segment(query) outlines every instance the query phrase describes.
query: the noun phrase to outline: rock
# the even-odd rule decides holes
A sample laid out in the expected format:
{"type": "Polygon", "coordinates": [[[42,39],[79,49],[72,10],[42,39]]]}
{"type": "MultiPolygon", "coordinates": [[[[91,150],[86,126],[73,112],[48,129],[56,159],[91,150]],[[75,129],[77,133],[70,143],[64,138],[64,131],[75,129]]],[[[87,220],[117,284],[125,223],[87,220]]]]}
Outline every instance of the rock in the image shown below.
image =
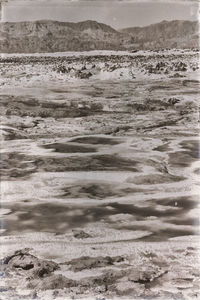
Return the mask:
{"type": "Polygon", "coordinates": [[[180,102],[180,99],[173,97],[168,99],[168,103],[171,105],[173,105],[180,102]]]}
{"type": "Polygon", "coordinates": [[[92,75],[92,73],[90,72],[79,72],[78,75],[79,78],[84,79],[89,79],[92,75]]]}
{"type": "Polygon", "coordinates": [[[13,272],[17,275],[24,276],[22,277],[28,278],[32,277],[33,278],[42,278],[48,275],[49,275],[56,270],[59,269],[59,265],[56,263],[51,261],[39,259],[33,255],[29,254],[30,249],[25,249],[17,251],[13,254],[14,255],[9,256],[2,260],[3,270],[4,268],[5,273],[13,273],[13,272]]]}
{"type": "Polygon", "coordinates": [[[68,73],[68,69],[64,66],[62,66],[62,65],[58,67],[57,70],[58,73],[64,73],[62,74],[67,73],[68,73]]]}
{"type": "Polygon", "coordinates": [[[107,256],[105,257],[100,256],[98,257],[92,257],[84,256],[79,258],[71,260],[71,261],[67,263],[71,265],[70,269],[76,272],[79,271],[86,269],[89,269],[103,267],[114,265],[114,263],[118,263],[124,261],[124,258],[120,256],[114,257],[107,256]]]}
{"type": "Polygon", "coordinates": [[[186,63],[179,61],[181,62],[177,62],[175,65],[175,71],[179,71],[183,72],[187,71],[187,64],[186,63]]]}
{"type": "Polygon", "coordinates": [[[44,290],[52,290],[68,288],[73,287],[77,285],[77,282],[67,278],[65,276],[58,274],[60,275],[55,275],[49,276],[45,278],[39,280],[37,279],[33,280],[28,283],[27,287],[31,289],[44,290]]]}
{"type": "Polygon", "coordinates": [[[81,69],[81,71],[87,70],[87,69],[86,65],[83,65],[81,69]]]}
{"type": "Polygon", "coordinates": [[[155,279],[158,278],[163,275],[168,271],[164,270],[163,270],[157,266],[153,265],[148,265],[146,266],[142,265],[132,269],[128,277],[128,280],[131,281],[136,282],[141,284],[145,284],[151,282],[155,279]]]}
{"type": "Polygon", "coordinates": [[[112,270],[104,272],[102,275],[101,275],[97,277],[91,277],[89,281],[88,278],[84,279],[82,283],[83,284],[86,279],[86,282],[90,282],[90,286],[93,288],[95,286],[104,286],[106,291],[112,289],[113,286],[120,277],[121,279],[124,275],[124,273],[121,269],[120,271],[112,270]]]}
{"type": "Polygon", "coordinates": [[[175,72],[177,73],[175,73],[171,76],[169,77],[172,78],[181,78],[186,76],[179,73],[175,72]]]}
{"type": "Polygon", "coordinates": [[[73,234],[74,237],[78,239],[82,239],[89,238],[92,236],[82,230],[72,230],[73,234]]]}

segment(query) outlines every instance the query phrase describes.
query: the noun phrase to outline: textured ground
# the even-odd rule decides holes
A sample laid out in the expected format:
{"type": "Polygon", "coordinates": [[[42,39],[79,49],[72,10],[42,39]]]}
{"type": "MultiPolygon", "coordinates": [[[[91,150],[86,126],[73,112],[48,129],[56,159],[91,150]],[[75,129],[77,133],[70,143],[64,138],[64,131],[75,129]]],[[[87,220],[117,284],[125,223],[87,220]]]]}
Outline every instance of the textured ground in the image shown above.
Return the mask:
{"type": "Polygon", "coordinates": [[[130,54],[116,53],[61,57],[5,57],[0,59],[1,85],[0,92],[2,143],[1,206],[1,255],[2,261],[0,299],[65,299],[78,298],[173,299],[199,299],[199,283],[198,259],[199,251],[199,169],[198,103],[199,95],[198,64],[198,52],[167,51],[158,53],[146,52],[130,54]]]}

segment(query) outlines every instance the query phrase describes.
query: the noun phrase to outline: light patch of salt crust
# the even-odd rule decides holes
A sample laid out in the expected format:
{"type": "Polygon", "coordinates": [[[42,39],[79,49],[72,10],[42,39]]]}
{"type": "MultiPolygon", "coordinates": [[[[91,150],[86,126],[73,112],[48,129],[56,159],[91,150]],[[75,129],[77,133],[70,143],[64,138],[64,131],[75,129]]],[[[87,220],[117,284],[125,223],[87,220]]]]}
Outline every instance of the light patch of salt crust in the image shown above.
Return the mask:
{"type": "MultiPolygon", "coordinates": [[[[84,205],[93,205],[117,202],[127,204],[132,203],[136,204],[142,201],[153,199],[164,199],[170,197],[180,197],[196,195],[195,191],[199,191],[199,189],[194,190],[191,186],[191,182],[187,181],[175,182],[170,184],[170,190],[166,192],[166,184],[156,185],[156,189],[154,189],[154,184],[151,191],[148,185],[140,185],[140,188],[147,190],[148,194],[138,193],[123,197],[110,197],[105,199],[99,200],[84,198],[76,198],[76,202],[73,198],[63,199],[60,195],[62,194],[62,190],[67,184],[74,183],[71,177],[76,175],[72,171],[67,173],[50,173],[44,174],[40,173],[39,179],[37,173],[31,176],[32,181],[5,181],[1,182],[2,202],[21,202],[30,198],[30,203],[35,204],[41,202],[48,202],[50,201],[60,203],[72,204],[74,207],[81,204],[84,205]],[[49,176],[53,179],[49,181],[49,176]],[[69,181],[67,180],[67,176],[69,176],[69,181]]],[[[77,176],[81,178],[81,177],[89,180],[93,175],[93,182],[100,175],[103,181],[107,182],[103,172],[77,172],[77,176]]],[[[130,176],[130,173],[120,173],[118,174],[110,172],[107,175],[108,181],[114,175],[118,177],[117,182],[130,176]]],[[[138,188],[138,185],[132,184],[132,188],[138,188]]]]}
{"type": "Polygon", "coordinates": [[[12,211],[10,209],[2,208],[0,208],[0,217],[1,217],[10,213],[12,211]]]}
{"type": "MultiPolygon", "coordinates": [[[[186,213],[187,218],[195,218],[199,220],[200,222],[200,204],[195,208],[191,209],[190,211],[186,213]]],[[[200,231],[200,228],[199,229],[200,231]]]]}
{"type": "Polygon", "coordinates": [[[10,253],[15,249],[19,248],[19,242],[21,248],[27,247],[29,248],[33,248],[33,253],[37,253],[37,257],[43,256],[49,257],[49,256],[57,258],[60,261],[64,261],[68,260],[82,256],[90,256],[94,257],[102,255],[102,248],[105,256],[107,255],[112,256],[114,252],[116,256],[129,253],[130,254],[135,252],[134,247],[131,252],[127,251],[126,243],[130,243],[128,247],[131,247],[132,242],[139,237],[147,236],[151,234],[151,232],[144,231],[138,231],[132,232],[124,231],[112,230],[98,223],[97,226],[93,225],[92,223],[91,228],[85,228],[94,235],[94,238],[90,238],[82,240],[73,238],[71,234],[69,235],[65,235],[55,236],[54,234],[44,233],[29,233],[17,236],[17,235],[9,237],[0,237],[1,245],[1,257],[7,256],[10,253]]]}
{"type": "MultiPolygon", "coordinates": [[[[129,221],[122,221],[121,223],[117,224],[116,223],[116,228],[120,228],[122,225],[125,226],[130,226],[130,228],[136,226],[148,226],[148,228],[150,231],[155,233],[160,231],[161,230],[170,230],[177,229],[177,225],[166,223],[158,219],[152,220],[146,219],[148,220],[140,221],[129,221]]],[[[194,226],[190,225],[179,225],[178,228],[180,230],[192,230],[194,226]]],[[[167,221],[170,221],[170,217],[169,220],[167,221]]]]}
{"type": "Polygon", "coordinates": [[[100,50],[96,50],[77,52],[64,52],[44,53],[35,53],[25,54],[27,53],[22,54],[14,53],[10,54],[6,53],[1,53],[0,55],[2,58],[13,57],[28,57],[32,56],[39,57],[43,56],[57,57],[61,57],[65,56],[69,57],[74,56],[74,57],[85,56],[93,56],[98,55],[107,56],[116,55],[121,56],[125,55],[134,56],[142,55],[147,56],[151,55],[153,56],[160,55],[162,52],[167,54],[168,55],[172,54],[176,55],[180,55],[185,54],[191,55],[195,53],[197,53],[190,49],[181,50],[183,49],[168,49],[170,50],[166,50],[157,52],[150,50],[144,51],[146,50],[140,50],[134,53],[132,53],[128,51],[120,51],[100,50]]]}
{"type": "MultiPolygon", "coordinates": [[[[95,300],[93,299],[101,300],[111,300],[110,296],[103,297],[103,296],[101,289],[100,292],[93,292],[91,296],[91,292],[87,291],[85,291],[84,296],[76,296],[75,300],[95,300]],[[103,298],[99,298],[99,294],[100,294],[103,298]],[[87,295],[88,293],[88,297],[87,295]]],[[[55,300],[55,295],[50,290],[48,291],[42,292],[38,292],[39,299],[42,300],[55,300]]],[[[63,292],[63,296],[58,296],[57,295],[56,300],[69,300],[74,299],[71,297],[74,297],[73,290],[72,291],[70,296],[66,296],[65,293],[66,292],[63,292]]],[[[129,299],[123,296],[119,296],[121,297],[112,297],[112,300],[122,300],[120,299],[126,300],[130,300],[130,297],[129,299]]],[[[131,300],[137,300],[135,299],[131,298],[133,299],[131,300]]],[[[6,300],[8,299],[4,299],[2,300],[6,300]]]]}
{"type": "MultiPolygon", "coordinates": [[[[81,272],[74,272],[67,270],[61,270],[53,272],[56,274],[62,274],[64,276],[73,280],[79,280],[83,279],[87,277],[91,277],[95,275],[96,276],[100,275],[107,269],[109,270],[111,268],[107,267],[107,268],[105,266],[103,270],[102,270],[99,268],[92,268],[92,270],[84,270],[81,272]]],[[[112,268],[112,269],[116,269],[113,265],[112,268]]]]}
{"type": "Polygon", "coordinates": [[[49,233],[27,233],[27,234],[16,236],[10,236],[0,237],[1,246],[0,257],[2,258],[10,254],[19,249],[19,242],[21,248],[32,248],[30,253],[35,254],[38,258],[52,259],[58,262],[62,262],[83,256],[95,257],[104,255],[105,256],[113,256],[113,252],[116,256],[120,255],[127,256],[136,255],[142,251],[152,251],[158,253],[173,255],[175,250],[180,249],[183,251],[188,247],[188,245],[199,248],[199,236],[187,236],[172,238],[165,242],[145,242],[124,241],[105,243],[98,243],[98,238],[96,238],[96,244],[94,244],[95,238],[91,243],[87,243],[82,240],[75,241],[69,240],[69,237],[61,235],[59,237],[49,233]]]}
{"type": "MultiPolygon", "coordinates": [[[[14,197],[16,202],[18,201],[27,199],[27,184],[29,187],[29,198],[35,199],[34,194],[39,185],[41,187],[37,193],[39,201],[43,201],[51,195],[55,196],[59,195],[59,191],[62,187],[64,185],[68,183],[72,183],[83,178],[86,180],[110,180],[111,177],[115,183],[125,181],[129,178],[133,178],[138,175],[144,174],[155,173],[154,167],[144,165],[146,166],[142,166],[142,173],[133,176],[131,172],[104,172],[102,171],[86,172],[44,173],[40,172],[40,181],[38,181],[38,173],[31,176],[31,180],[24,185],[23,186],[22,181],[1,182],[2,192],[4,196],[3,201],[13,201],[14,197]],[[45,183],[45,189],[41,188],[45,183]],[[53,191],[52,187],[56,188],[53,191]],[[24,193],[25,199],[23,196],[24,193]]],[[[193,172],[195,164],[187,168],[169,168],[170,173],[174,175],[183,176],[189,178],[184,181],[171,183],[172,193],[174,193],[173,187],[178,189],[183,189],[183,193],[179,192],[175,195],[180,196],[188,191],[190,194],[194,194],[199,191],[198,187],[192,188],[192,184],[194,180],[195,176],[193,172]]],[[[56,155],[50,151],[37,146],[33,141],[19,141],[9,141],[7,144],[7,151],[12,151],[14,147],[18,146],[21,153],[28,154],[38,154],[43,155],[47,154],[56,155]]],[[[148,147],[148,155],[152,154],[153,158],[155,155],[155,151],[149,150],[160,144],[160,140],[156,139],[153,141],[143,141],[141,137],[137,145],[139,150],[145,151],[148,147]]],[[[171,153],[175,151],[182,150],[179,143],[185,140],[185,138],[178,138],[175,140],[170,142],[170,147],[173,149],[167,152],[171,153]]],[[[157,184],[156,186],[155,197],[157,192],[162,198],[171,195],[171,193],[166,193],[160,194],[160,190],[165,190],[167,184],[157,184]]],[[[128,138],[126,144],[121,143],[126,147],[128,153],[125,153],[128,158],[130,158],[130,153],[131,149],[128,150],[128,144],[130,147],[136,138],[128,138]]],[[[132,153],[133,158],[137,157],[143,159],[144,153],[136,153],[132,153]]],[[[147,185],[140,185],[140,188],[147,188],[147,185]]],[[[120,152],[121,147],[117,145],[116,149],[120,152]]],[[[198,137],[192,137],[191,140],[198,140],[198,137]]],[[[139,199],[145,200],[146,197],[141,198],[140,194],[139,199]]],[[[135,188],[137,185],[132,184],[135,188]]],[[[163,156],[166,157],[167,153],[163,156]]],[[[126,199],[120,198],[126,201],[126,199]]],[[[149,184],[148,188],[150,188],[149,184]]]]}
{"type": "MultiPolygon", "coordinates": [[[[98,150],[98,154],[104,154],[119,153],[119,154],[123,151],[123,156],[128,158],[133,157],[143,157],[144,155],[141,151],[147,152],[151,151],[152,154],[155,154],[155,152],[150,150],[156,147],[160,146],[162,144],[161,140],[157,138],[153,138],[149,141],[145,141],[145,143],[141,137],[128,137],[124,138],[112,137],[112,140],[119,140],[119,144],[111,146],[98,144],[99,145],[91,145],[98,150]],[[137,148],[138,152],[132,150],[137,148]]],[[[56,156],[74,156],[74,153],[60,153],[58,152],[54,153],[52,149],[46,149],[42,148],[42,145],[51,143],[55,142],[66,143],[74,139],[70,138],[60,139],[43,139],[36,144],[35,141],[29,140],[24,141],[16,140],[5,142],[5,148],[0,150],[2,153],[5,152],[13,151],[13,147],[17,147],[18,151],[25,154],[40,155],[45,155],[56,156]]],[[[95,137],[99,137],[106,138],[109,136],[101,134],[96,135],[89,135],[90,138],[95,137]]],[[[77,135],[76,138],[87,137],[86,135],[82,136],[77,135]]],[[[79,155],[87,156],[87,153],[79,153],[79,155]]],[[[162,156],[167,155],[167,154],[160,152],[159,155],[162,156]]],[[[2,128],[13,128],[7,126],[2,128]]],[[[81,145],[78,143],[73,143],[76,145],[81,145]]],[[[89,143],[85,145],[90,145],[89,143]]]]}
{"type": "Polygon", "coordinates": [[[118,68],[118,69],[111,72],[102,70],[101,71],[99,74],[93,76],[92,78],[95,80],[95,79],[102,80],[112,80],[116,79],[123,80],[138,80],[146,78],[157,79],[161,79],[166,78],[166,75],[157,74],[153,74],[149,75],[150,74],[144,74],[140,69],[134,68],[129,68],[125,67],[123,68],[118,68]]]}
{"type": "MultiPolygon", "coordinates": [[[[87,277],[93,277],[95,273],[95,276],[98,276],[102,274],[106,271],[110,271],[112,267],[113,272],[114,270],[119,271],[119,266],[122,264],[131,263],[127,260],[125,260],[121,263],[117,263],[117,265],[108,266],[104,266],[102,270],[102,268],[92,268],[91,270],[87,269],[85,269],[81,271],[75,272],[68,270],[66,270],[66,266],[57,271],[53,272],[56,274],[61,274],[65,276],[74,280],[79,280],[83,279],[87,277]]],[[[126,268],[123,268],[124,271],[126,268]]],[[[128,268],[130,267],[126,267],[128,268]]]]}

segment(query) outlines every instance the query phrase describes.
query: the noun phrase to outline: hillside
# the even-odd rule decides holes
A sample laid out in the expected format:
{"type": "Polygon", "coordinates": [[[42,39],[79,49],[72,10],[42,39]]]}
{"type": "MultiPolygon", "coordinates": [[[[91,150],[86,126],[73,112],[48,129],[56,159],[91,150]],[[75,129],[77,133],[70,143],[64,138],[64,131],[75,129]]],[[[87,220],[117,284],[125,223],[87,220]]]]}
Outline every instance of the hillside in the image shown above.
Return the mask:
{"type": "Polygon", "coordinates": [[[164,21],[160,23],[144,27],[136,27],[123,29],[118,31],[105,24],[94,21],[87,21],[75,23],[71,22],[63,22],[47,20],[30,22],[10,22],[0,23],[0,53],[24,53],[47,52],[77,51],[100,50],[108,50],[143,49],[168,48],[172,47],[183,48],[198,47],[198,23],[187,21],[172,21],[170,22],[164,21]]]}
{"type": "Polygon", "coordinates": [[[118,48],[118,38],[123,35],[107,25],[92,21],[88,21],[76,23],[63,22],[44,20],[43,21],[8,23],[0,23],[0,52],[5,52],[12,53],[16,52],[20,53],[41,52],[77,51],[97,49],[109,49],[118,48]]]}
{"type": "Polygon", "coordinates": [[[196,21],[189,21],[175,20],[173,21],[163,21],[159,23],[148,26],[142,27],[136,27],[128,28],[120,30],[121,33],[126,34],[132,37],[132,44],[135,44],[136,47],[148,49],[147,48],[153,49],[151,48],[158,48],[162,47],[167,48],[187,48],[198,47],[199,29],[199,23],[196,21]]]}

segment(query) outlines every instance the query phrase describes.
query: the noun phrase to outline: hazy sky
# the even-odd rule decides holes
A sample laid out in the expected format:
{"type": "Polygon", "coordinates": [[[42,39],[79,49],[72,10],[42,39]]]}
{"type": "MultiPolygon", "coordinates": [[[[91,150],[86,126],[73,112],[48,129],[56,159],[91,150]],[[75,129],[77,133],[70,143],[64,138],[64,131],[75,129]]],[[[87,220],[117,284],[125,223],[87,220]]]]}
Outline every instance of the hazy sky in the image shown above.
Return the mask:
{"type": "Polygon", "coordinates": [[[163,20],[171,20],[178,19],[195,20],[198,18],[199,8],[197,1],[188,0],[176,1],[171,0],[167,1],[156,0],[152,1],[147,1],[139,0],[141,1],[120,0],[116,1],[112,0],[92,0],[88,1],[80,0],[25,0],[21,1],[15,0],[7,0],[7,2],[2,5],[2,21],[22,21],[24,20],[29,21],[43,19],[51,19],[55,20],[75,22],[87,20],[94,20],[105,23],[112,26],[117,29],[118,28],[133,26],[142,26],[162,21],[163,20]]]}

